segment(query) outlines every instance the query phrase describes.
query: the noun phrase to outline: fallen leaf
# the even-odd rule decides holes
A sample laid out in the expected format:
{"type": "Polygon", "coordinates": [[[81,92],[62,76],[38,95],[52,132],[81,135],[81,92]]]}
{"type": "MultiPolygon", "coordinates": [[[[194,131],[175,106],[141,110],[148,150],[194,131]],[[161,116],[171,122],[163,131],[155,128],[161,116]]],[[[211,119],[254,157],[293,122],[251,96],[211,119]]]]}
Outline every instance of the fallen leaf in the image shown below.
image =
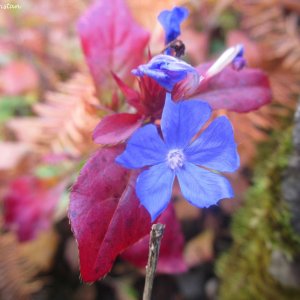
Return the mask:
{"type": "Polygon", "coordinates": [[[25,92],[36,89],[39,83],[39,79],[36,70],[28,63],[20,61],[15,61],[5,66],[5,67],[0,70],[0,89],[4,94],[11,95],[18,95],[25,92]]]}
{"type": "Polygon", "coordinates": [[[20,247],[20,252],[22,256],[26,257],[29,262],[37,268],[40,272],[49,270],[51,267],[53,262],[54,256],[56,252],[59,240],[57,233],[53,230],[48,230],[50,231],[43,232],[37,236],[37,238],[28,242],[20,244],[19,249],[20,247]]]}
{"type": "Polygon", "coordinates": [[[24,176],[16,179],[11,182],[8,190],[4,198],[4,215],[5,227],[16,232],[20,241],[27,241],[35,238],[38,233],[49,228],[52,223],[55,207],[61,196],[65,187],[65,183],[64,182],[52,187],[48,187],[46,182],[32,176],[24,176]]]}
{"type": "Polygon", "coordinates": [[[194,267],[200,264],[205,262],[210,261],[213,259],[214,252],[213,248],[214,234],[212,230],[206,230],[191,240],[186,244],[184,252],[184,256],[186,264],[190,267],[194,267]]]}

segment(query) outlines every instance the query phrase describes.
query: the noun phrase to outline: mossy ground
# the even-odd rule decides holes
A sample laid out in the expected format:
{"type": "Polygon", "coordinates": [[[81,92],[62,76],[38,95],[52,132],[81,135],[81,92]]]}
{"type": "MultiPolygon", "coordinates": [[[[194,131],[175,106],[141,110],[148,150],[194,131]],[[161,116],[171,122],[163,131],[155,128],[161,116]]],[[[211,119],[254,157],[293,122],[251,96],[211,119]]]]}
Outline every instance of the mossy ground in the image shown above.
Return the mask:
{"type": "Polygon", "coordinates": [[[221,280],[221,285],[218,297],[222,300],[269,300],[300,299],[300,289],[295,289],[284,287],[272,277],[268,270],[270,266],[270,261],[273,250],[280,250],[288,259],[292,260],[295,254],[300,252],[300,237],[295,234],[290,224],[290,213],[281,195],[281,185],[283,172],[287,166],[292,149],[292,128],[288,127],[273,133],[269,142],[261,145],[254,173],[253,185],[248,191],[244,206],[233,216],[232,231],[234,242],[230,250],[219,259],[217,266],[217,272],[221,280]]]}

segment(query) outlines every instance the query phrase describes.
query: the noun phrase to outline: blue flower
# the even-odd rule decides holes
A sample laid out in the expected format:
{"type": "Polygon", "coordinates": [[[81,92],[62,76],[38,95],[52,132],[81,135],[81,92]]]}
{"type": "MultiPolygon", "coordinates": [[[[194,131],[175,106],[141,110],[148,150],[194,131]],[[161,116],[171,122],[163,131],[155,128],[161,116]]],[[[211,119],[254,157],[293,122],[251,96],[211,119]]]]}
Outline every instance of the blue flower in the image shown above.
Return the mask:
{"type": "Polygon", "coordinates": [[[177,177],[183,196],[192,204],[198,207],[207,207],[217,203],[220,199],[233,197],[233,192],[230,184],[227,179],[217,172],[234,172],[239,166],[239,158],[231,124],[225,116],[218,117],[205,129],[199,137],[193,139],[210,117],[211,109],[208,104],[197,100],[182,101],[178,103],[173,102],[169,93],[167,93],[161,121],[161,136],[155,125],[149,124],[137,130],[129,140],[125,150],[116,160],[121,165],[130,169],[149,168],[141,172],[136,182],[136,193],[141,203],[149,212],[153,222],[167,206],[171,198],[173,184],[176,176],[177,177]]]}
{"type": "Polygon", "coordinates": [[[239,49],[240,49],[235,58],[233,59],[232,64],[233,69],[239,71],[245,67],[246,63],[246,61],[244,57],[244,49],[243,45],[240,45],[240,44],[235,47],[239,49]]]}
{"type": "Polygon", "coordinates": [[[149,76],[155,80],[163,87],[168,91],[172,91],[173,88],[176,83],[186,78],[188,74],[193,74],[194,80],[198,80],[199,76],[195,68],[183,61],[172,56],[166,55],[161,54],[153,57],[147,64],[140,65],[137,69],[132,70],[132,73],[137,76],[141,77],[145,75],[149,76]]]}
{"type": "Polygon", "coordinates": [[[159,14],[158,19],[165,31],[166,35],[166,44],[167,44],[176,39],[180,34],[180,24],[187,18],[189,13],[187,9],[183,7],[175,7],[174,9],[170,11],[166,10],[163,11],[159,14]]]}

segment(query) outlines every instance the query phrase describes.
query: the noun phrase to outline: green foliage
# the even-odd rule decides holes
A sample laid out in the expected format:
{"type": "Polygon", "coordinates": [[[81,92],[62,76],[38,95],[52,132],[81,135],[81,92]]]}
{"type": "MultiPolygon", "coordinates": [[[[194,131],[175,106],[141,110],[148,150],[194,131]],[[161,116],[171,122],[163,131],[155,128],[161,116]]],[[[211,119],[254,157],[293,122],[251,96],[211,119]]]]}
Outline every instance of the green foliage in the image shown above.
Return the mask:
{"type": "Polygon", "coordinates": [[[234,242],[232,247],[229,252],[222,256],[217,265],[217,272],[221,279],[222,284],[220,290],[220,299],[225,300],[250,300],[254,299],[259,300],[265,300],[300,299],[300,289],[298,290],[282,286],[269,272],[271,255],[274,250],[280,250],[288,259],[292,260],[294,255],[300,252],[300,237],[295,234],[290,224],[290,215],[285,203],[282,198],[281,193],[281,184],[283,172],[287,165],[290,154],[292,150],[292,129],[288,128],[279,132],[275,132],[269,142],[261,146],[260,153],[255,172],[253,185],[247,194],[244,207],[239,210],[233,218],[232,231],[234,242]]]}
{"type": "Polygon", "coordinates": [[[229,31],[238,28],[238,21],[236,13],[231,10],[225,10],[220,16],[218,20],[219,23],[221,28],[225,31],[229,31]]]}
{"type": "Polygon", "coordinates": [[[59,165],[39,165],[35,170],[35,176],[44,179],[54,178],[60,176],[62,173],[62,167],[59,165]]]}
{"type": "Polygon", "coordinates": [[[30,115],[31,113],[31,104],[32,100],[30,96],[25,97],[23,96],[5,96],[0,98],[0,123],[3,123],[7,121],[14,116],[23,116],[30,115]]]}

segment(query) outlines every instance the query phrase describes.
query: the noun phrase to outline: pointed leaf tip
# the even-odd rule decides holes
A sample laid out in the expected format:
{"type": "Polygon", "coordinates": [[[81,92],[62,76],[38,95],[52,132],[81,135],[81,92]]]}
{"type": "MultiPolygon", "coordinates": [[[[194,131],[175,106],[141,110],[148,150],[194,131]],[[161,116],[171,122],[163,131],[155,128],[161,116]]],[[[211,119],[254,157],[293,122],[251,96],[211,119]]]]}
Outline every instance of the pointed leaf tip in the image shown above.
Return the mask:
{"type": "Polygon", "coordinates": [[[96,127],[93,133],[93,138],[95,143],[100,144],[106,145],[115,144],[119,143],[125,140],[132,135],[134,131],[140,127],[144,119],[138,114],[121,113],[119,114],[115,114],[104,117],[99,123],[96,127]]]}
{"type": "Polygon", "coordinates": [[[78,21],[78,29],[84,54],[88,65],[97,87],[104,87],[109,88],[113,83],[110,71],[115,72],[121,79],[126,80],[134,76],[129,76],[131,70],[142,62],[144,51],[149,39],[149,33],[142,28],[133,20],[124,0],[110,0],[112,1],[99,0],[86,11],[78,21]]]}

